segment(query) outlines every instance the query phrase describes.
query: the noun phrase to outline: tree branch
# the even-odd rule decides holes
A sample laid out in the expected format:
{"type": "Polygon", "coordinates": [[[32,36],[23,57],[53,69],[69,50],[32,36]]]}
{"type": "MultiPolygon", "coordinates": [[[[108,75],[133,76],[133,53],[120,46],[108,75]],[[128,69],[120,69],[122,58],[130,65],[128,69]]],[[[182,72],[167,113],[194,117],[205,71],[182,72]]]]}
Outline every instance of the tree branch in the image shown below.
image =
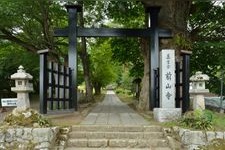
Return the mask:
{"type": "Polygon", "coordinates": [[[31,52],[36,53],[38,49],[38,48],[24,41],[23,41],[20,39],[12,35],[12,33],[5,29],[0,29],[0,31],[4,34],[0,35],[1,40],[2,39],[5,39],[15,43],[21,46],[31,52]]]}

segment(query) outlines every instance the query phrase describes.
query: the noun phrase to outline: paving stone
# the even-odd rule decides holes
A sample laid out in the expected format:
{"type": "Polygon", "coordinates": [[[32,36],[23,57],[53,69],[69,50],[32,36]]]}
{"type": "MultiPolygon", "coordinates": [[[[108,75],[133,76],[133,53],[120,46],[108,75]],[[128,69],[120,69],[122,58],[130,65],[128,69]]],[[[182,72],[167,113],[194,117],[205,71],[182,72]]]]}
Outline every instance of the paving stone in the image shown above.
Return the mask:
{"type": "Polygon", "coordinates": [[[163,138],[163,133],[161,132],[144,132],[144,136],[143,134],[144,139],[158,138],[163,138]]]}
{"type": "Polygon", "coordinates": [[[86,132],[86,137],[89,139],[98,139],[105,138],[105,132],[88,132],[87,134],[86,132]]]}
{"type": "Polygon", "coordinates": [[[86,139],[69,139],[68,142],[68,146],[71,147],[87,147],[88,145],[88,140],[86,139]]]}
{"type": "Polygon", "coordinates": [[[99,148],[103,147],[107,147],[108,141],[107,139],[89,139],[88,142],[88,147],[97,147],[99,148]]]}
{"type": "Polygon", "coordinates": [[[86,138],[86,132],[78,131],[80,132],[76,132],[72,131],[74,132],[69,133],[69,137],[72,138],[86,138]]]}
{"type": "Polygon", "coordinates": [[[149,132],[156,131],[154,132],[159,131],[161,132],[162,131],[162,127],[158,126],[144,126],[144,130],[145,132],[149,132]]]}
{"type": "Polygon", "coordinates": [[[105,124],[112,125],[148,125],[149,123],[143,117],[138,114],[128,106],[120,101],[113,91],[108,91],[108,92],[103,102],[97,105],[87,116],[81,123],[81,125],[107,125],[105,124]]]}
{"type": "Polygon", "coordinates": [[[168,145],[168,141],[164,139],[150,139],[152,140],[148,140],[148,146],[157,147],[167,147],[168,145]]]}
{"type": "Polygon", "coordinates": [[[127,147],[128,145],[128,140],[124,139],[112,139],[110,140],[109,141],[109,147],[127,147]]]}

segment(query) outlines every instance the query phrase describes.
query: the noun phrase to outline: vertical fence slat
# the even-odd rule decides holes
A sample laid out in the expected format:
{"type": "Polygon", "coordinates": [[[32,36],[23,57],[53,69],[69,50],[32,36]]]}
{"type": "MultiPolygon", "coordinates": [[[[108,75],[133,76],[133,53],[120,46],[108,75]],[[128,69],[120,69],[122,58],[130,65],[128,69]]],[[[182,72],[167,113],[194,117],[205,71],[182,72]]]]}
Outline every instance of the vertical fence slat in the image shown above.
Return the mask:
{"type": "Polygon", "coordinates": [[[155,87],[154,92],[156,103],[155,101],[155,106],[154,107],[158,108],[160,106],[159,97],[159,68],[158,68],[154,70],[154,87],[155,87]]]}
{"type": "Polygon", "coordinates": [[[51,93],[49,101],[50,101],[50,110],[53,110],[53,105],[54,101],[53,101],[55,90],[55,86],[54,71],[54,63],[52,62],[50,62],[50,66],[49,70],[51,78],[51,93]]]}
{"type": "Polygon", "coordinates": [[[73,108],[74,104],[72,96],[72,92],[75,92],[71,89],[73,89],[72,86],[72,71],[69,67],[69,107],[70,109],[73,108]]]}
{"type": "Polygon", "coordinates": [[[57,75],[56,73],[57,79],[57,109],[60,109],[60,66],[61,65],[57,64],[57,75]]]}
{"type": "Polygon", "coordinates": [[[65,100],[66,102],[66,77],[67,79],[66,72],[67,74],[66,68],[67,67],[63,66],[63,109],[66,109],[65,100]]]}
{"type": "Polygon", "coordinates": [[[49,51],[47,48],[46,50],[42,50],[38,51],[38,54],[40,54],[40,72],[39,76],[40,75],[39,79],[40,81],[40,90],[39,88],[40,96],[40,113],[45,114],[47,113],[47,99],[48,81],[47,64],[47,55],[49,51]]]}
{"type": "Polygon", "coordinates": [[[190,54],[192,53],[183,53],[182,56],[183,56],[182,71],[182,94],[183,98],[182,105],[182,111],[185,112],[189,109],[190,105],[189,88],[189,84],[190,68],[190,54]]]}
{"type": "Polygon", "coordinates": [[[176,77],[176,95],[175,102],[176,108],[180,108],[180,97],[181,99],[180,94],[180,87],[181,89],[180,84],[181,84],[180,81],[180,74],[181,72],[180,67],[180,63],[178,62],[176,62],[176,73],[175,71],[176,77]]]}

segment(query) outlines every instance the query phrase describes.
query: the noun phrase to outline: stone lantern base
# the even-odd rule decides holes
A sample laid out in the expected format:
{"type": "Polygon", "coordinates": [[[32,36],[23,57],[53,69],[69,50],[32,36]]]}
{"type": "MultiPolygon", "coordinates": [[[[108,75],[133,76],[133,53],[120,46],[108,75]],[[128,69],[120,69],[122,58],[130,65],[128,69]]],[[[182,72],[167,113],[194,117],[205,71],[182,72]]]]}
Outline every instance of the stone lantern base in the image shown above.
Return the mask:
{"type": "Polygon", "coordinates": [[[22,109],[30,108],[29,94],[27,93],[17,93],[17,108],[24,108],[22,109]]]}

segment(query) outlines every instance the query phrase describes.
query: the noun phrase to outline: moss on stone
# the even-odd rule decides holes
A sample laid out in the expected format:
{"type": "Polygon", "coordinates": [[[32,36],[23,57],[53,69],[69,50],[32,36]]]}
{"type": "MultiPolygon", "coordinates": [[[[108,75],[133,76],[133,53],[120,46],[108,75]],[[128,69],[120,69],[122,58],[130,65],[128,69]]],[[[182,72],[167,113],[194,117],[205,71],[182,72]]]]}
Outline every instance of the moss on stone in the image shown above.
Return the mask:
{"type": "Polygon", "coordinates": [[[221,139],[217,138],[219,139],[215,139],[211,141],[208,145],[203,146],[199,146],[199,149],[202,150],[224,150],[225,148],[225,139],[221,139]]]}
{"type": "Polygon", "coordinates": [[[33,127],[47,127],[51,126],[51,124],[49,120],[45,118],[41,115],[35,110],[31,109],[20,109],[16,108],[11,112],[13,113],[8,114],[5,118],[3,123],[8,125],[11,126],[16,126],[33,127]]]}

